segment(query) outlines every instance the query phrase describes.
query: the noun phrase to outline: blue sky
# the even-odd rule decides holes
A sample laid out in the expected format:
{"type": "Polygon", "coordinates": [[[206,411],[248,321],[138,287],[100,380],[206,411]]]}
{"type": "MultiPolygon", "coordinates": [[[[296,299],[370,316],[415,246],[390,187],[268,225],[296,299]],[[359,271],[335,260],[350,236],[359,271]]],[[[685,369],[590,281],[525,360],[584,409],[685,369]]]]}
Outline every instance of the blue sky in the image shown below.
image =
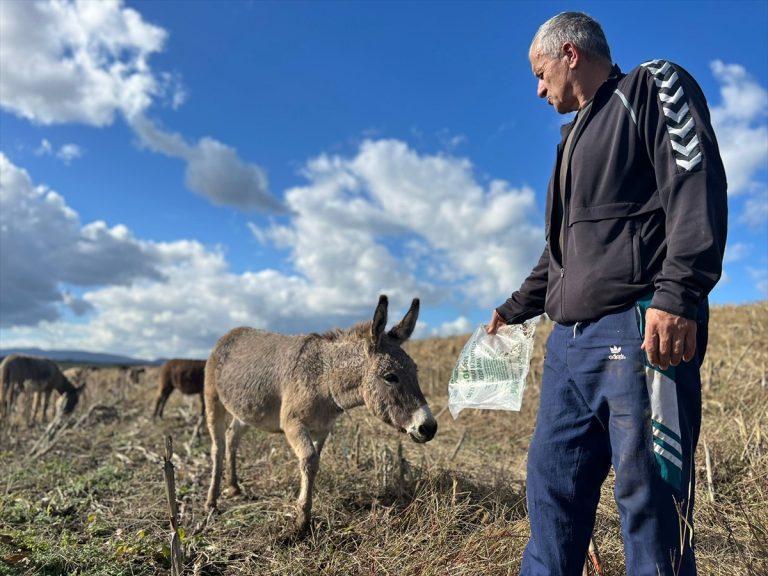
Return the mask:
{"type": "Polygon", "coordinates": [[[654,57],[673,60],[693,73],[707,96],[729,178],[729,240],[724,277],[711,296],[713,303],[745,303],[768,296],[768,2],[672,2],[243,2],[229,1],[25,2],[2,0],[0,10],[0,347],[35,346],[49,349],[78,348],[144,357],[206,356],[218,337],[234,326],[247,325],[289,333],[324,330],[370,318],[379,293],[389,294],[393,319],[404,312],[415,295],[423,301],[417,337],[469,332],[519,285],[541,253],[546,186],[563,118],[538,99],[527,56],[530,40],[541,22],[564,10],[583,10],[602,22],[616,62],[626,71],[654,57]]]}

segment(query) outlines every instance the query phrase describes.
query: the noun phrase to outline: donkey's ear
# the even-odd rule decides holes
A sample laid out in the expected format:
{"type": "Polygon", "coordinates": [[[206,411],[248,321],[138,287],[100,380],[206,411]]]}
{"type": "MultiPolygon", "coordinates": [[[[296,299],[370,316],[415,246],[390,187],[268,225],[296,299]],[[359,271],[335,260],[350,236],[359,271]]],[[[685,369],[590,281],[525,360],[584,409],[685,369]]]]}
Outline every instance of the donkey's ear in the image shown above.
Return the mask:
{"type": "Polygon", "coordinates": [[[414,298],[409,310],[401,321],[389,331],[388,336],[399,343],[405,342],[410,337],[414,330],[417,322],[420,303],[418,298],[414,298]]]}
{"type": "Polygon", "coordinates": [[[377,307],[375,311],[371,328],[371,344],[375,350],[378,346],[385,329],[387,321],[388,299],[386,295],[380,295],[377,307]]]}

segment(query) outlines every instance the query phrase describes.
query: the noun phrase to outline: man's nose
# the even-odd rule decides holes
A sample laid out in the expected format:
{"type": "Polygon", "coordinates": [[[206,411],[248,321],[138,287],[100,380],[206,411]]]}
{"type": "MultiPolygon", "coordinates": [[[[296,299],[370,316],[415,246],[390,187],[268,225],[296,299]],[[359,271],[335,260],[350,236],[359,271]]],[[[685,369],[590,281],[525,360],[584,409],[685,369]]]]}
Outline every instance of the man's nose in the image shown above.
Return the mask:
{"type": "Polygon", "coordinates": [[[541,98],[545,98],[547,94],[547,90],[543,82],[544,81],[539,81],[537,87],[537,96],[541,98]]]}

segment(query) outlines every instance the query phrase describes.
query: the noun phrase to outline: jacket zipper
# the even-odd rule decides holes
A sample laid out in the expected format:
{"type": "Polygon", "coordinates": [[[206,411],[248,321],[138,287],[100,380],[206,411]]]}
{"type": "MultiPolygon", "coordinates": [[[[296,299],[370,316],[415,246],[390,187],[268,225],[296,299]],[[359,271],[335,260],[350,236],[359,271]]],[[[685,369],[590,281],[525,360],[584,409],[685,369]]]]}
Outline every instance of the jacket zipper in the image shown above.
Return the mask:
{"type": "MultiPolygon", "coordinates": [[[[570,186],[567,185],[569,178],[566,178],[566,190],[562,191],[563,204],[562,209],[563,212],[561,225],[562,231],[561,264],[560,274],[561,280],[561,314],[564,321],[568,321],[565,312],[565,288],[566,280],[565,275],[567,266],[566,265],[569,214],[570,196],[570,186]]],[[[577,142],[585,128],[592,114],[594,98],[588,107],[586,119],[573,128],[578,130],[573,134],[574,140],[566,160],[565,169],[570,173],[570,165],[573,152],[577,142]]]]}

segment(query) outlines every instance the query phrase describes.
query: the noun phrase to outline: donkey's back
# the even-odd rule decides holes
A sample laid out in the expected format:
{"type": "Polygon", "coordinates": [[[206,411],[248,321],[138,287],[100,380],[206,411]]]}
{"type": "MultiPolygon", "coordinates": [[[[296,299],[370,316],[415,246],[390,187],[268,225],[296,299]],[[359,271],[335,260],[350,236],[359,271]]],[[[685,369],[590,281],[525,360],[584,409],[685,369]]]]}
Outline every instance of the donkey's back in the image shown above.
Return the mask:
{"type": "Polygon", "coordinates": [[[11,354],[4,359],[0,368],[0,373],[4,382],[10,382],[19,385],[23,385],[25,381],[42,382],[53,382],[59,379],[61,373],[59,367],[52,361],[48,359],[40,357],[29,356],[18,354],[11,354]]]}

